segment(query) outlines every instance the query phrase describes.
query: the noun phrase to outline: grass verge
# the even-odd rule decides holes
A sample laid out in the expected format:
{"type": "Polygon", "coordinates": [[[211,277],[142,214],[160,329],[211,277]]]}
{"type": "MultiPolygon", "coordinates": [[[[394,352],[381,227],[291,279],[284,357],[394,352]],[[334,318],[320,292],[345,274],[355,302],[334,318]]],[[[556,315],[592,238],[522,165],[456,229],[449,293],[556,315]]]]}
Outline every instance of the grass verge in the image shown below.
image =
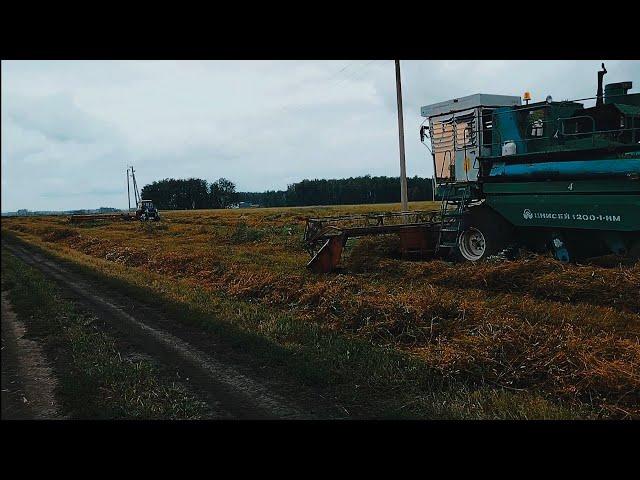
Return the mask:
{"type": "Polygon", "coordinates": [[[45,279],[41,273],[30,267],[3,249],[2,254],[2,289],[8,289],[10,301],[19,319],[25,323],[29,336],[35,337],[43,343],[50,357],[55,358],[54,369],[59,380],[57,395],[61,401],[63,412],[68,417],[78,419],[187,419],[198,418],[206,413],[206,405],[198,400],[182,386],[171,381],[160,374],[158,367],[145,360],[131,360],[122,357],[115,338],[99,328],[94,317],[76,310],[72,303],[63,299],[55,285],[45,279]]]}
{"type": "Polygon", "coordinates": [[[310,323],[267,306],[209,291],[190,282],[170,279],[158,274],[146,274],[143,279],[134,269],[87,256],[73,256],[40,248],[43,253],[55,256],[70,268],[98,279],[119,291],[163,309],[166,315],[175,321],[196,326],[219,337],[244,352],[258,365],[265,365],[282,376],[293,377],[299,382],[322,389],[351,416],[361,418],[497,419],[540,419],[585,418],[598,416],[589,406],[567,404],[534,391],[520,391],[485,383],[466,382],[442,376],[419,359],[394,349],[381,347],[328,329],[316,323],[310,323]]]}

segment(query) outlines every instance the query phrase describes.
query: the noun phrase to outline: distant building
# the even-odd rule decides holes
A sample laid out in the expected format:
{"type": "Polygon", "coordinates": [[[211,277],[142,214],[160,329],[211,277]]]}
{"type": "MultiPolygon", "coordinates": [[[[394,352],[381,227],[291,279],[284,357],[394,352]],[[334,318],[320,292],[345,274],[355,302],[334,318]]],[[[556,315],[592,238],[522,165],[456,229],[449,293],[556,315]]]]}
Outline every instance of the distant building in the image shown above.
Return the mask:
{"type": "Polygon", "coordinates": [[[15,213],[19,216],[26,216],[30,214],[29,210],[27,209],[20,209],[15,213]]]}
{"type": "Polygon", "coordinates": [[[242,201],[230,206],[232,207],[229,208],[257,208],[261,206],[258,204],[253,204],[249,202],[242,201]]]}

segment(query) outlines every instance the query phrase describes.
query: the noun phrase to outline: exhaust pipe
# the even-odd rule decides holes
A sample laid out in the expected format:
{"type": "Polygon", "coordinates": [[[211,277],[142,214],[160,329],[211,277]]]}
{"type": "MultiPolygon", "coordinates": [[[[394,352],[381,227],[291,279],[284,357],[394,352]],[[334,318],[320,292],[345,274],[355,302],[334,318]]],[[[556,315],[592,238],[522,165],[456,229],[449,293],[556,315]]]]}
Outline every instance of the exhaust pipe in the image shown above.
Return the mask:
{"type": "Polygon", "coordinates": [[[603,104],[603,78],[607,71],[605,67],[604,63],[602,63],[602,70],[598,72],[598,85],[596,99],[596,106],[599,106],[603,104]]]}

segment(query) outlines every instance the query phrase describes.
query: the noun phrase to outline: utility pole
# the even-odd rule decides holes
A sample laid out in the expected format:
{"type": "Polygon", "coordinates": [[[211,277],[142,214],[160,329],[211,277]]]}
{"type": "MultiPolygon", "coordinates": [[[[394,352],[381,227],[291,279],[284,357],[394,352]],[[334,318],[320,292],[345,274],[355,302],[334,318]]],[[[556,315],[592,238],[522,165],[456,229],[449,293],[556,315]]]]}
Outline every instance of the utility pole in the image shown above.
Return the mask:
{"type": "Polygon", "coordinates": [[[131,171],[131,176],[134,190],[135,204],[135,205],[137,209],[139,204],[141,200],[141,198],[138,189],[136,180],[135,175],[134,167],[132,166],[130,167],[131,171]]]}
{"type": "Polygon", "coordinates": [[[128,201],[128,213],[130,213],[131,212],[130,199],[129,173],[129,167],[127,167],[126,175],[127,177],[127,183],[128,201]]]}
{"type": "Polygon", "coordinates": [[[402,98],[401,83],[400,64],[399,60],[395,60],[396,87],[397,93],[398,124],[399,138],[400,168],[401,194],[401,208],[403,212],[408,211],[407,180],[406,177],[405,149],[403,119],[402,98]]]}

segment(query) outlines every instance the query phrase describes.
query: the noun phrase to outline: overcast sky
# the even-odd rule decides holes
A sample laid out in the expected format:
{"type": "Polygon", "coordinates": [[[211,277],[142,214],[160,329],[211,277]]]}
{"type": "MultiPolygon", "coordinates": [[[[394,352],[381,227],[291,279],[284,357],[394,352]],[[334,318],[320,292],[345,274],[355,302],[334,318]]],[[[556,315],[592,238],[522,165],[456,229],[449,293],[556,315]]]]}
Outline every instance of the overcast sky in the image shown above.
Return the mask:
{"type": "MultiPolygon", "coordinates": [[[[134,164],[140,186],[159,179],[198,177],[212,181],[220,177],[230,178],[242,192],[286,188],[288,184],[307,178],[340,178],[359,175],[399,175],[394,66],[391,60],[334,61],[2,61],[2,211],[115,207],[127,207],[125,166],[134,164]]],[[[431,176],[432,168],[426,148],[419,142],[420,106],[478,92],[517,95],[529,89],[535,102],[551,94],[554,99],[581,98],[596,95],[596,74],[602,60],[586,61],[402,61],[402,75],[408,175],[431,176]]],[[[604,83],[632,80],[636,91],[640,88],[640,61],[605,61],[608,72],[604,83]]]]}

